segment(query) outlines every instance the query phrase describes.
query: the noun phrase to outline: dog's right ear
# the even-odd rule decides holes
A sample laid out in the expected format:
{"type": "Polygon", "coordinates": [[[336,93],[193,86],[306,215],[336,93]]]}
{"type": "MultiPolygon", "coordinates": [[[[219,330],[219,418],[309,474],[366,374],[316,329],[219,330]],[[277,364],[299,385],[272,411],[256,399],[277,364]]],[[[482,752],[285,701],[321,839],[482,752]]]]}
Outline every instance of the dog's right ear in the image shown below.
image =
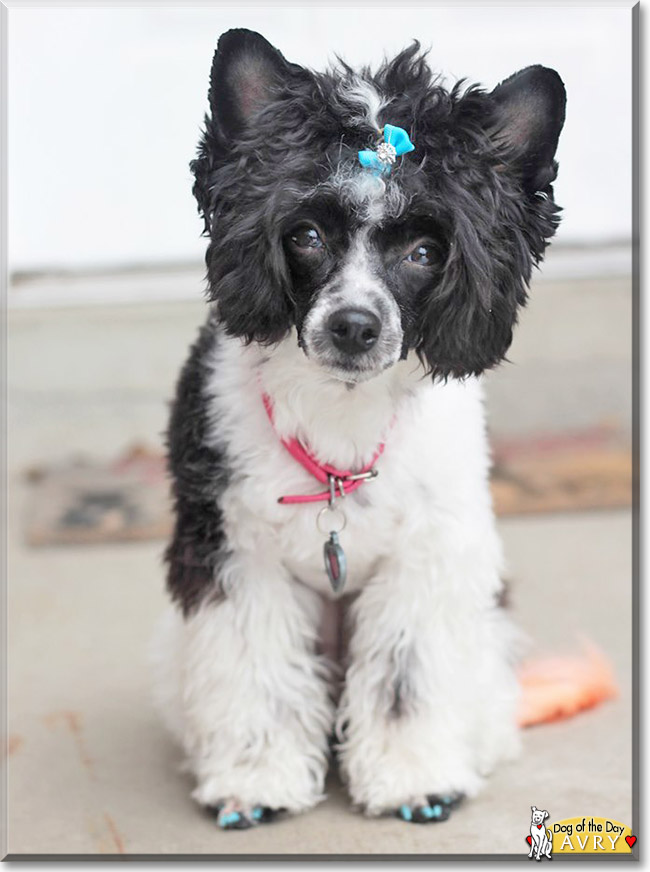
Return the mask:
{"type": "Polygon", "coordinates": [[[209,100],[212,117],[225,137],[229,139],[238,135],[253,115],[270,102],[278,85],[296,73],[302,72],[302,68],[287,61],[280,52],[258,33],[244,29],[234,29],[226,32],[220,37],[213,60],[210,78],[209,100]]]}
{"type": "Polygon", "coordinates": [[[211,191],[212,174],[229,154],[231,146],[253,116],[273,99],[274,92],[281,83],[292,77],[309,75],[302,67],[288,62],[277,49],[259,34],[245,29],[236,29],[225,32],[219,39],[212,63],[209,92],[210,113],[205,117],[205,131],[200,143],[197,158],[189,164],[195,179],[193,192],[205,223],[204,232],[210,234],[214,203],[211,191]]]}

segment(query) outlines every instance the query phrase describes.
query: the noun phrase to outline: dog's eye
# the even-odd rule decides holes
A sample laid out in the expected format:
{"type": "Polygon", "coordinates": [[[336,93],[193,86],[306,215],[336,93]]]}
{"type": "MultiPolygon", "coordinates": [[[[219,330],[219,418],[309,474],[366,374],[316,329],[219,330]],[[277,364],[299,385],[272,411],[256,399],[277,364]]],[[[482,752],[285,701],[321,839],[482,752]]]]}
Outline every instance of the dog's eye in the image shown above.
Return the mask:
{"type": "Polygon", "coordinates": [[[291,241],[298,249],[315,250],[323,248],[324,244],[319,233],[315,228],[305,226],[297,229],[290,234],[291,241]]]}
{"type": "Polygon", "coordinates": [[[408,262],[421,266],[428,266],[432,261],[432,250],[431,246],[424,244],[419,244],[409,253],[405,259],[408,262]]]}

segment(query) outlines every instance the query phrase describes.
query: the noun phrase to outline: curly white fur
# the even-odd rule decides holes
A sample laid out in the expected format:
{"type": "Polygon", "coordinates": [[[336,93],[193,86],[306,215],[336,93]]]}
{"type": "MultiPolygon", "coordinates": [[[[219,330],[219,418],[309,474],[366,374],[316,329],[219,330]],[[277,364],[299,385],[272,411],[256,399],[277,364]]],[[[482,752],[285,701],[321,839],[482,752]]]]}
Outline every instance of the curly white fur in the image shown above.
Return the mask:
{"type": "Polygon", "coordinates": [[[230,557],[221,576],[225,597],[205,603],[186,621],[174,613],[163,621],[157,644],[159,700],[197,778],[196,800],[209,805],[234,795],[242,802],[302,811],[322,800],[329,736],[336,723],[342,766],[353,801],[372,815],[394,809],[414,796],[443,791],[478,792],[482,777],[500,758],[512,756],[519,747],[515,722],[516,686],[512,665],[516,635],[502,609],[496,607],[502,561],[488,487],[489,462],[480,385],[476,379],[432,385],[412,354],[373,380],[349,388],[302,354],[294,334],[270,351],[221,336],[214,349],[207,401],[215,425],[211,437],[225,450],[232,476],[221,502],[230,557]],[[337,713],[331,697],[331,671],[316,645],[324,598],[334,598],[322,566],[323,535],[315,527],[321,505],[278,505],[280,494],[313,492],[316,483],[282,446],[278,435],[298,436],[323,460],[345,469],[369,461],[380,439],[386,438],[386,450],[377,463],[378,478],[345,499],[347,526],[341,538],[350,565],[346,593],[358,592],[351,611],[351,639],[344,687],[337,713]],[[273,400],[277,433],[268,420],[260,397],[265,390],[273,400]]]}

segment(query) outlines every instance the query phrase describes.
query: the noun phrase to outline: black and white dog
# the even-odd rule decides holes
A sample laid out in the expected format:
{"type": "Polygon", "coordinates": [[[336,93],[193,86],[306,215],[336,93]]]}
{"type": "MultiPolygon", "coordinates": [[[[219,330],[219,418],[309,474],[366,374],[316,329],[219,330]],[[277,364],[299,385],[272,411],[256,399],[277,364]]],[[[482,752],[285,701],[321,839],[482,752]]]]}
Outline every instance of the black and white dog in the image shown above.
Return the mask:
{"type": "Polygon", "coordinates": [[[531,274],[559,223],[552,188],[557,169],[554,157],[565,114],[565,90],[556,71],[531,65],[488,92],[474,86],[444,89],[415,44],[373,73],[341,66],[322,75],[291,63],[254,31],[234,30],[222,35],[213,61],[205,132],[193,169],[194,190],[210,241],[207,256],[210,313],[180,377],[168,435],[176,524],[166,556],[172,606],[157,641],[158,699],[196,777],[195,800],[216,810],[221,827],[242,827],[269,818],[277,808],[299,813],[321,802],[332,742],[353,802],[371,816],[394,811],[412,822],[443,820],[461,795],[474,796],[496,762],[517,753],[515,632],[500,604],[502,560],[488,486],[489,458],[479,375],[504,359],[531,274]],[[335,617],[344,618],[345,634],[332,627],[335,617]]]}

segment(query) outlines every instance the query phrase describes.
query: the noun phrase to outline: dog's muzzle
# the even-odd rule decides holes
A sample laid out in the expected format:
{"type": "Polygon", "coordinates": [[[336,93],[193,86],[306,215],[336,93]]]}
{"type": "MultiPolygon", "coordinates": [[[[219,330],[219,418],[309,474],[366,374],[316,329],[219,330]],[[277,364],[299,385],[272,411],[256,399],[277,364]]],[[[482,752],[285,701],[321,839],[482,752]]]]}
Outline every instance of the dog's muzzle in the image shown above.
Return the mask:
{"type": "Polygon", "coordinates": [[[337,293],[323,292],[306,317],[301,335],[301,345],[307,356],[327,369],[336,377],[348,382],[364,381],[374,377],[399,360],[403,341],[399,310],[395,301],[388,293],[378,290],[372,293],[337,293]]]}

